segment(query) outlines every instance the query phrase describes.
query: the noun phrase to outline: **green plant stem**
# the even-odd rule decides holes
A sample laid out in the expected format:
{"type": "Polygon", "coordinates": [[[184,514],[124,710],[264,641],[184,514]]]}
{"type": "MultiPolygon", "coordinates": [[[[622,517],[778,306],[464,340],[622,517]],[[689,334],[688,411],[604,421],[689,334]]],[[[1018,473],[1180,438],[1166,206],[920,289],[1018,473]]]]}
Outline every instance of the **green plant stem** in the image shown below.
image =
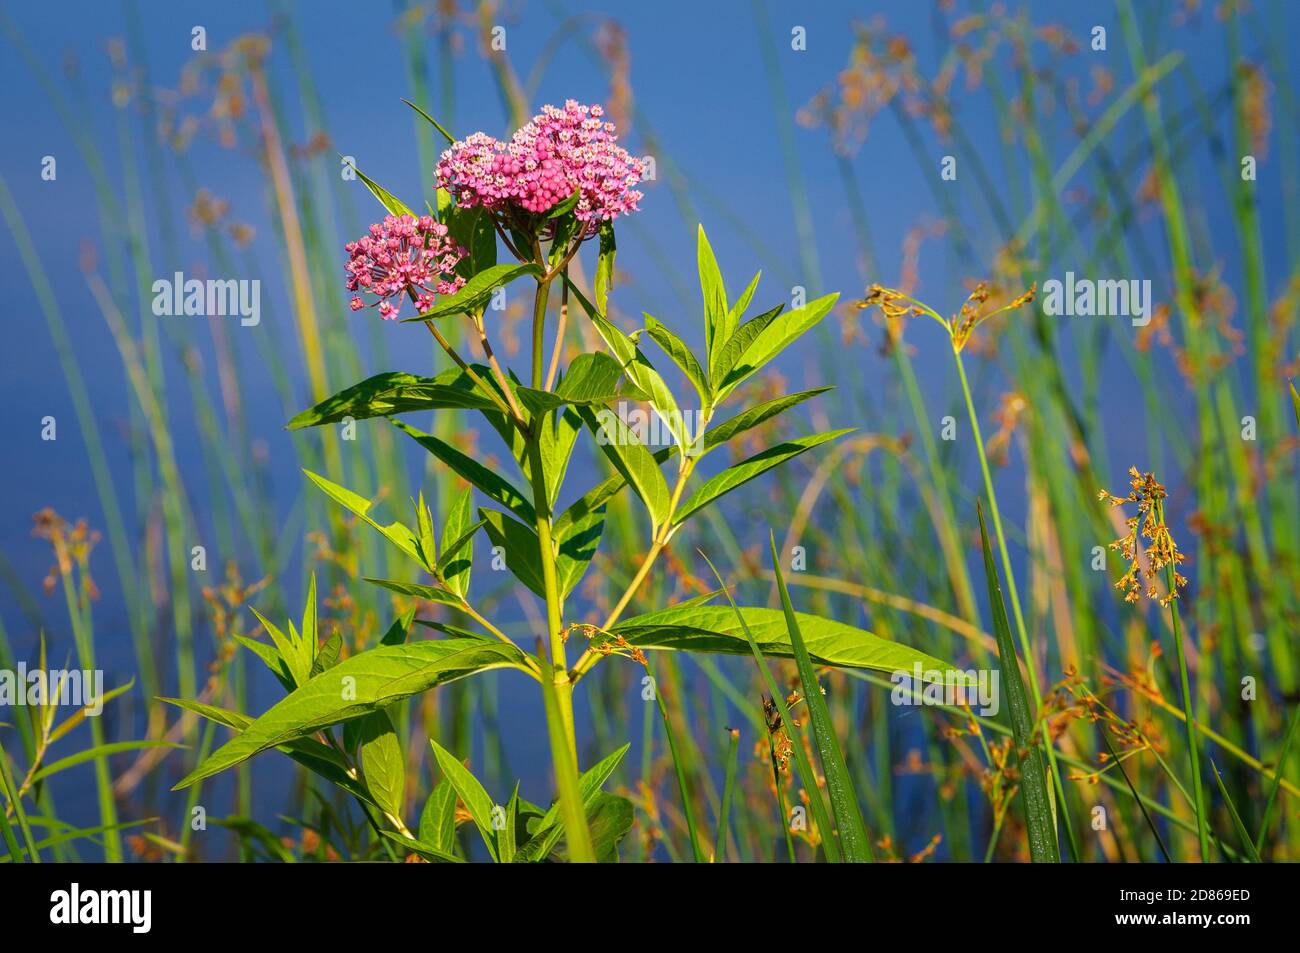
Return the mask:
{"type": "MultiPolygon", "coordinates": [[[[1209,837],[1204,793],[1199,766],[1198,737],[1197,722],[1191,696],[1188,672],[1184,650],[1181,627],[1175,597],[1176,592],[1173,566],[1166,566],[1166,580],[1171,595],[1169,606],[1178,665],[1181,696],[1186,719],[1185,723],[1190,767],[1192,777],[1199,845],[1202,863],[1209,863],[1209,837]]],[[[1163,524],[1163,510],[1157,502],[1157,520],[1163,524]]]]}
{"type": "MultiPolygon", "coordinates": [[[[532,371],[531,386],[538,389],[543,388],[545,319],[551,278],[544,278],[538,282],[534,303],[532,331],[532,371]]],[[[545,267],[545,260],[540,263],[545,267]]]]}
{"type": "MultiPolygon", "coordinates": [[[[1035,661],[1028,636],[1001,519],[984,443],[960,349],[954,344],[953,353],[976,445],[990,511],[1017,630],[1018,638],[1024,658],[1035,715],[1041,710],[1042,702],[1035,661]]],[[[1056,795],[1052,805],[1054,820],[1058,811],[1055,802],[1059,802],[1063,811],[1065,804],[1064,793],[1053,742],[1047,724],[1043,722],[1041,729],[1044,749],[1048,760],[1053,782],[1051,792],[1056,795]]],[[[1067,816],[1063,825],[1073,857],[1079,860],[1079,851],[1067,816]]]]}
{"type": "Polygon", "coordinates": [[[729,742],[723,793],[720,808],[713,862],[722,862],[726,852],[729,829],[730,814],[733,797],[739,745],[739,729],[728,728],[729,742]]]}
{"type": "MultiPolygon", "coordinates": [[[[595,862],[595,857],[579,786],[578,760],[572,698],[573,684],[568,671],[562,617],[562,601],[555,564],[556,556],[552,538],[552,516],[540,444],[541,418],[534,418],[528,429],[525,445],[532,488],[545,599],[549,666],[542,673],[553,761],[563,806],[562,812],[572,861],[595,862]]],[[[534,311],[534,386],[541,382],[542,336],[549,282],[538,283],[534,311]]]]}

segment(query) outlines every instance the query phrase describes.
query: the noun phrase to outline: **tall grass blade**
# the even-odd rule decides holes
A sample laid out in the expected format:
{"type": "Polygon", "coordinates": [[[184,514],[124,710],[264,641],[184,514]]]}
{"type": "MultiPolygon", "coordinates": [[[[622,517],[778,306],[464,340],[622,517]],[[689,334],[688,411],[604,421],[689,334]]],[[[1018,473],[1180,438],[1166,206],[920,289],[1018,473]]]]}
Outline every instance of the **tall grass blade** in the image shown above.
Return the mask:
{"type": "Polygon", "coordinates": [[[1046,776],[1041,754],[1035,744],[1033,718],[1021,673],[985,523],[982,503],[977,503],[984,563],[1002,679],[1007,695],[1015,743],[1020,753],[1021,767],[1020,795],[1024,809],[1031,856],[1034,862],[1059,863],[1059,850],[1047,788],[1046,776]]]}
{"type": "Polygon", "coordinates": [[[1211,760],[1211,765],[1219,789],[1229,813],[1237,834],[1250,861],[1254,863],[1260,863],[1260,855],[1251,839],[1221,776],[1216,764],[1211,760]]]}
{"type": "Polygon", "coordinates": [[[1150,814],[1123,766],[1111,742],[1104,726],[1099,732],[1110,754],[1112,761],[1124,780],[1130,791],[1155,839],[1157,844],[1166,863],[1173,863],[1172,859],[1150,814]]]}
{"type": "Polygon", "coordinates": [[[810,716],[811,726],[827,786],[831,807],[839,834],[845,862],[872,862],[874,858],[859,806],[858,798],[833,726],[828,708],[800,630],[780,566],[774,536],[770,533],[770,546],[775,576],[799,674],[810,716]]]}
{"type": "Polygon", "coordinates": [[[684,812],[693,856],[696,863],[704,863],[705,859],[703,855],[688,786],[673,727],[657,681],[647,663],[646,668],[654,683],[655,700],[663,723],[684,812]]]}
{"type": "Polygon", "coordinates": [[[728,728],[729,743],[723,792],[719,813],[718,826],[713,858],[714,863],[720,862],[725,854],[729,831],[730,814],[733,797],[739,745],[739,729],[728,728]]]}
{"type": "MultiPolygon", "coordinates": [[[[1300,720],[1300,705],[1297,705],[1293,714],[1276,763],[1274,767],[1274,775],[1261,819],[1259,832],[1255,841],[1255,853],[1262,855],[1266,836],[1272,813],[1282,781],[1282,776],[1300,720]]],[[[1300,399],[1297,399],[1297,412],[1300,416],[1300,399]]]]}
{"type": "MultiPolygon", "coordinates": [[[[740,623],[768,692],[778,710],[782,724],[792,736],[794,754],[799,776],[804,785],[816,823],[821,834],[823,848],[829,862],[840,863],[842,857],[832,829],[829,815],[810,762],[796,727],[790,716],[783,692],[770,672],[765,659],[739,608],[732,597],[730,589],[706,555],[700,553],[716,577],[740,623]]],[[[789,818],[783,815],[782,822],[788,835],[789,818]]],[[[778,777],[776,786],[779,797],[781,789],[778,777]]],[[[776,759],[773,751],[773,763],[775,772],[776,759]]]]}

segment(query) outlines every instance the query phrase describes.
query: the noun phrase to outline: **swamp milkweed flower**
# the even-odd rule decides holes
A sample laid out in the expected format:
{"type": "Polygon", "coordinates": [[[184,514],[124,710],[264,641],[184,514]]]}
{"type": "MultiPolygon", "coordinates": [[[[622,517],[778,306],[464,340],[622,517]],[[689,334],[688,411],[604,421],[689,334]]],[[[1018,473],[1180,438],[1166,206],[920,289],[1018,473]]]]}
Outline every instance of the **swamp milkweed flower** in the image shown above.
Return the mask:
{"type": "MultiPolygon", "coordinates": [[[[372,224],[367,235],[345,246],[349,259],[346,266],[348,291],[367,292],[376,296],[380,315],[385,319],[395,319],[399,313],[403,296],[411,297],[420,311],[431,308],[435,295],[452,295],[464,285],[464,278],[454,273],[466,250],[448,236],[448,228],[429,216],[389,215],[380,223],[372,224]]],[[[361,310],[366,304],[358,293],[351,299],[350,306],[353,311],[361,310]]]]}
{"type": "Polygon", "coordinates": [[[437,184],[451,193],[462,208],[480,206],[506,215],[516,222],[525,215],[542,215],[576,194],[575,217],[587,225],[586,236],[593,236],[601,223],[636,210],[642,194],[633,187],[640,182],[643,165],[616,142],[615,126],[603,120],[603,109],[598,105],[587,106],[570,99],[562,109],[549,105],[513,134],[508,143],[478,132],[444,150],[436,169],[437,184]]]}

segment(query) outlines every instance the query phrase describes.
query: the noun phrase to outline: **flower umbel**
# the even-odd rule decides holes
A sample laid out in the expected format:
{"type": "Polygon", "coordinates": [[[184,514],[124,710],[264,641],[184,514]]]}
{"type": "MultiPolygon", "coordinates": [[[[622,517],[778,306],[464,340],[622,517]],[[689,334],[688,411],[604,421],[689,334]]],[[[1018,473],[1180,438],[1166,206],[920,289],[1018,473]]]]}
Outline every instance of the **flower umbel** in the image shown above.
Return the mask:
{"type": "MultiPolygon", "coordinates": [[[[385,319],[395,319],[400,311],[403,296],[409,296],[419,310],[426,311],[432,306],[435,295],[453,295],[464,283],[464,278],[455,274],[455,269],[466,252],[456,241],[448,237],[448,228],[429,216],[389,215],[380,223],[372,224],[367,235],[345,246],[349,259],[346,266],[348,291],[367,292],[376,296],[380,315],[385,319]]],[[[367,306],[360,295],[354,295],[350,302],[351,310],[356,311],[367,306]]]]}
{"type": "Polygon", "coordinates": [[[1179,549],[1164,520],[1163,501],[1167,495],[1165,487],[1157,481],[1152,473],[1142,474],[1133,466],[1129,471],[1131,491],[1126,497],[1116,496],[1103,489],[1099,491],[1098,499],[1119,507],[1131,503],[1137,503],[1137,515],[1127,518],[1128,534],[1110,544],[1110,549],[1118,550],[1130,566],[1114,587],[1125,592],[1125,602],[1135,603],[1140,600],[1144,588],[1140,575],[1146,577],[1145,593],[1148,598],[1158,599],[1162,608],[1167,608],[1172,600],[1178,598],[1178,590],[1186,586],[1187,580],[1177,569],[1186,557],[1179,549]],[[1154,582],[1155,575],[1167,566],[1172,575],[1173,584],[1166,596],[1160,597],[1154,582]],[[1142,567],[1139,534],[1151,542],[1146,546],[1147,566],[1142,567]]]}
{"type": "Polygon", "coordinates": [[[492,211],[525,215],[545,214],[577,192],[574,214],[578,220],[587,224],[586,235],[594,235],[600,223],[635,210],[642,193],[634,189],[642,175],[642,165],[617,143],[614,125],[604,121],[600,105],[586,106],[569,99],[563,109],[548,105],[505,143],[480,132],[458,141],[444,151],[436,171],[438,184],[452,193],[461,207],[482,206],[492,211]]]}
{"type": "Polygon", "coordinates": [[[955,352],[962,352],[976,328],[994,316],[1020,307],[1033,301],[1036,294],[1036,283],[1023,293],[1000,306],[989,308],[988,303],[996,296],[990,283],[981,280],[974,288],[956,316],[944,318],[934,310],[902,291],[873,284],[864,298],[856,304],[861,309],[877,306],[884,315],[891,342],[897,340],[902,319],[913,316],[928,315],[948,330],[955,352]]]}

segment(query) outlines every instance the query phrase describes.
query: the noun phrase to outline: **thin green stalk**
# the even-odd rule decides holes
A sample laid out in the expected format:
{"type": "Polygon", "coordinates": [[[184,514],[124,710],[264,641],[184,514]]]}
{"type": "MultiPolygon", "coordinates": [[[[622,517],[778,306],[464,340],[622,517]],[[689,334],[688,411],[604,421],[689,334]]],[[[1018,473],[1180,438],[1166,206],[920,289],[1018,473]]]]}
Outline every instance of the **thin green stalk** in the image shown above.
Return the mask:
{"type": "MultiPolygon", "coordinates": [[[[1042,698],[1037,676],[1035,656],[1030,644],[1001,519],[984,443],[971,391],[959,348],[954,345],[953,352],[977,450],[990,511],[1017,629],[1017,633],[1029,678],[1030,693],[1035,713],[1042,708],[1042,698]]],[[[1055,754],[1055,750],[1048,726],[1045,722],[1041,727],[1043,743],[1053,781],[1049,797],[1053,820],[1056,820],[1058,799],[1063,812],[1065,807],[1064,791],[1055,754]]],[[[1081,857],[1067,813],[1064,825],[1072,856],[1077,860],[1081,857]]],[[[1053,828],[1053,842],[1056,843],[1056,824],[1053,828]]]]}
{"type": "Polygon", "coordinates": [[[814,737],[844,858],[848,862],[873,862],[874,857],[854,788],[831,719],[830,714],[800,629],[780,567],[774,536],[770,532],[770,549],[786,625],[810,717],[814,737]]]}
{"type": "Polygon", "coordinates": [[[983,509],[981,504],[977,509],[980,527],[983,556],[994,629],[998,644],[1000,667],[1021,767],[1020,794],[1024,807],[1029,846],[1033,861],[1055,863],[1060,861],[1055,821],[1041,758],[1035,744],[1033,725],[1033,713],[1026,695],[1014,646],[983,516],[983,509]]]}
{"type": "MultiPolygon", "coordinates": [[[[27,817],[20,802],[9,768],[7,756],[2,743],[0,743],[0,785],[3,785],[3,792],[6,798],[13,807],[16,819],[28,851],[27,857],[31,863],[40,863],[40,856],[27,817]]],[[[17,861],[21,853],[15,841],[4,811],[0,811],[0,830],[3,834],[6,845],[12,857],[17,861]]]]}
{"type": "Polygon", "coordinates": [[[1270,787],[1264,810],[1260,822],[1260,828],[1255,843],[1256,853],[1262,854],[1269,824],[1281,783],[1283,766],[1285,765],[1300,719],[1300,705],[1297,705],[1293,714],[1276,763],[1274,777],[1270,787]]]}
{"type": "Polygon", "coordinates": [[[729,748],[727,757],[725,778],[713,859],[715,863],[721,861],[725,854],[728,837],[730,815],[738,757],[739,739],[739,729],[728,728],[729,748]]]}
{"type": "MultiPolygon", "coordinates": [[[[729,588],[709,559],[701,552],[727,598],[741,626],[768,693],[780,715],[782,728],[790,732],[794,756],[820,835],[823,849],[829,862],[840,863],[842,859],[826,805],[823,799],[809,758],[788,709],[784,694],[772,674],[760,649],[734,599],[729,588]]],[[[780,797],[781,789],[778,776],[776,788],[780,797]]],[[[788,826],[789,818],[783,816],[783,826],[788,826]]],[[[774,752],[773,762],[774,770],[777,763],[774,752]]]]}
{"type": "Polygon", "coordinates": [[[693,856],[695,863],[704,863],[705,859],[701,848],[690,795],[675,735],[663,697],[648,661],[645,667],[653,682],[655,699],[664,727],[685,816],[693,856]]]}
{"type": "MultiPolygon", "coordinates": [[[[1174,567],[1166,565],[1166,583],[1170,592],[1169,608],[1179,672],[1179,680],[1185,723],[1190,768],[1192,776],[1195,809],[1197,817],[1198,838],[1202,862],[1209,863],[1209,834],[1205,799],[1199,764],[1199,745],[1197,721],[1191,696],[1188,672],[1177,603],[1174,567]]],[[[1163,507],[1158,500],[1155,504],[1155,515],[1159,525],[1164,525],[1163,507]]]]}
{"type": "Polygon", "coordinates": [[[1104,723],[1100,730],[1100,734],[1110,754],[1111,760],[1121,775],[1138,805],[1145,820],[1154,837],[1162,855],[1168,864],[1173,862],[1154,822],[1138,794],[1111,742],[1104,723]]]}

